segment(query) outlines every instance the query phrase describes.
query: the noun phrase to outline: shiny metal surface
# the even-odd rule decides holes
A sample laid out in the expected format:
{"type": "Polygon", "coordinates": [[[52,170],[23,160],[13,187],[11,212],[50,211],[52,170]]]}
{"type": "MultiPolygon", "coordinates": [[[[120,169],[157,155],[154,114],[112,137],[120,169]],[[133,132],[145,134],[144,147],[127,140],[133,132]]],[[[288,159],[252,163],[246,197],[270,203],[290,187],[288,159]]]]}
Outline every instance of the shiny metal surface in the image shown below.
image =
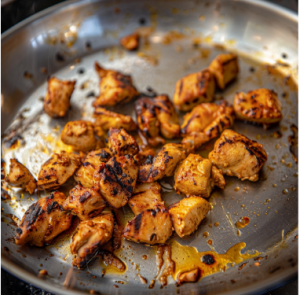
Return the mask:
{"type": "MultiPolygon", "coordinates": [[[[101,279],[102,270],[98,258],[88,265],[88,273],[71,269],[71,257],[68,253],[69,235],[45,248],[25,247],[20,248],[7,240],[14,235],[15,228],[6,214],[11,213],[20,218],[29,205],[37,200],[38,196],[30,197],[16,189],[12,201],[2,202],[2,267],[26,281],[57,294],[85,294],[92,289],[104,294],[111,293],[128,294],[135,293],[192,294],[256,294],[261,293],[289,280],[297,274],[297,201],[298,187],[297,166],[289,151],[288,138],[291,134],[290,125],[298,122],[297,101],[297,90],[287,85],[284,78],[267,74],[264,64],[283,60],[282,53],[286,55],[284,62],[290,65],[288,74],[294,74],[298,61],[298,23],[297,16],[277,6],[257,1],[223,1],[75,1],[61,4],[40,13],[14,27],[2,36],[2,90],[1,130],[3,135],[11,124],[18,124],[21,116],[15,116],[22,110],[23,117],[19,129],[27,144],[18,149],[8,150],[2,147],[6,162],[14,155],[37,176],[40,166],[54,149],[58,149],[55,139],[67,121],[82,118],[91,119],[93,98],[85,98],[90,91],[98,92],[98,81],[92,65],[96,59],[106,67],[120,70],[131,74],[138,89],[145,92],[148,85],[158,92],[172,95],[178,78],[206,67],[215,56],[225,50],[213,44],[221,44],[231,51],[239,51],[241,72],[237,81],[230,85],[221,95],[232,103],[235,91],[246,91],[261,87],[273,89],[278,93],[283,105],[284,118],[280,125],[268,131],[236,121],[235,130],[263,144],[269,157],[258,183],[252,183],[227,177],[227,188],[223,191],[215,191],[209,200],[215,207],[193,236],[180,240],[181,244],[194,246],[200,251],[210,250],[202,233],[208,231],[217,252],[223,253],[234,244],[242,241],[247,244],[246,250],[256,249],[269,257],[263,260],[258,268],[252,259],[241,271],[235,266],[222,273],[207,277],[196,284],[187,284],[177,288],[170,278],[168,286],[161,290],[158,282],[153,290],[140,283],[137,272],[148,279],[148,285],[156,274],[155,253],[153,249],[125,241],[123,251],[119,253],[126,257],[128,269],[125,275],[108,274],[101,279]],[[50,119],[42,110],[42,103],[39,98],[45,95],[47,75],[55,75],[61,79],[77,78],[76,89],[72,98],[72,109],[66,119],[50,119]],[[125,52],[118,45],[118,39],[139,27],[141,18],[146,21],[146,25],[156,28],[149,38],[150,45],[143,45],[138,54],[125,52]],[[251,221],[239,237],[232,225],[242,216],[249,216],[251,221]],[[184,32],[184,37],[171,40],[169,44],[163,41],[166,34],[171,31],[184,32]],[[48,270],[49,275],[42,279],[37,276],[41,268],[48,270]],[[201,38],[199,49],[192,45],[194,38],[201,38]],[[283,133],[281,139],[271,136],[277,129],[283,133]],[[25,70],[33,75],[32,79],[24,78],[25,70]],[[64,61],[57,61],[57,52],[64,57],[64,61]],[[220,223],[219,227],[209,227],[216,221],[220,223]],[[79,87],[88,80],[87,89],[79,87]],[[47,68],[48,74],[40,72],[43,67],[47,68]],[[85,74],[79,74],[78,69],[84,68],[85,74]],[[127,283],[123,285],[114,283],[121,280],[127,283]],[[141,260],[144,254],[148,255],[147,261],[141,260]],[[3,247],[8,247],[10,251],[4,251],[3,247]],[[283,99],[282,93],[289,93],[283,99]],[[288,194],[281,193],[288,188],[288,194]],[[87,41],[92,47],[86,47],[87,41]],[[204,52],[209,53],[206,58],[204,52]]],[[[168,205],[181,198],[175,193],[164,191],[163,198],[168,205]]],[[[132,103],[116,110],[133,115],[132,103]]],[[[212,145],[201,151],[204,156],[212,145]]],[[[125,214],[130,214],[130,209],[125,207],[125,214]]]]}

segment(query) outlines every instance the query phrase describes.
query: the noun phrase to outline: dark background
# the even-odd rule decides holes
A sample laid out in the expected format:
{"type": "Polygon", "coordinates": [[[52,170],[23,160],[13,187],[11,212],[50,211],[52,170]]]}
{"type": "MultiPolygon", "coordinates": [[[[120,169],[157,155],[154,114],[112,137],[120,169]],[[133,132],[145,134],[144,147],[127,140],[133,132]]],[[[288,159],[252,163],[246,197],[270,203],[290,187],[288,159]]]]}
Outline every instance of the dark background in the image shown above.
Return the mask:
{"type": "MultiPolygon", "coordinates": [[[[2,7],[1,14],[1,32],[5,31],[14,25],[28,17],[40,11],[58,3],[65,2],[65,0],[1,0],[2,7]]],[[[56,295],[36,288],[16,278],[4,270],[2,268],[1,273],[1,295],[56,295]]],[[[266,295],[291,295],[298,294],[298,280],[294,280],[288,284],[265,294],[266,295]]],[[[272,2],[297,12],[298,14],[298,0],[271,0],[268,2],[272,2]]]]}

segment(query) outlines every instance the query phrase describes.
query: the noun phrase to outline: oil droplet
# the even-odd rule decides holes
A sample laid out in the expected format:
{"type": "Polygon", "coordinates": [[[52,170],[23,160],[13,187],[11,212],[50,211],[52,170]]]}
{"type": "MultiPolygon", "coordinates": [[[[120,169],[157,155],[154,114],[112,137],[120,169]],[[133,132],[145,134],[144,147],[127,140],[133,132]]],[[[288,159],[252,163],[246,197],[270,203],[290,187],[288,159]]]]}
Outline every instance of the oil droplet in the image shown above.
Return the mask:
{"type": "Polygon", "coordinates": [[[246,206],[243,204],[240,206],[244,208],[246,206]]]}
{"type": "Polygon", "coordinates": [[[290,168],[291,166],[292,168],[292,163],[290,162],[285,165],[290,168]]]}
{"type": "Polygon", "coordinates": [[[282,158],[280,162],[284,164],[285,162],[284,158],[283,160],[282,158]]]}
{"type": "Polygon", "coordinates": [[[298,173],[296,173],[295,172],[294,177],[298,177],[298,173]]]}
{"type": "Polygon", "coordinates": [[[256,266],[260,266],[260,262],[255,262],[254,265],[256,266]]]}
{"type": "Polygon", "coordinates": [[[147,260],[148,256],[147,255],[143,255],[142,258],[143,260],[147,260]]]}
{"type": "Polygon", "coordinates": [[[279,145],[277,143],[275,146],[276,149],[279,149],[279,145]]]}
{"type": "Polygon", "coordinates": [[[277,184],[273,184],[273,187],[277,187],[277,184]]]}
{"type": "Polygon", "coordinates": [[[216,222],[215,221],[214,226],[218,227],[220,225],[218,224],[220,223],[216,222]]]}
{"type": "Polygon", "coordinates": [[[286,195],[287,193],[288,195],[288,189],[285,189],[281,192],[286,195]]]}
{"type": "Polygon", "coordinates": [[[285,182],[285,178],[283,178],[282,177],[281,182],[285,182]]]}
{"type": "Polygon", "coordinates": [[[266,199],[266,202],[270,202],[272,200],[270,199],[266,199]]]}
{"type": "Polygon", "coordinates": [[[241,236],[241,231],[239,230],[237,230],[237,235],[240,236],[241,236]]]}
{"type": "Polygon", "coordinates": [[[238,187],[237,187],[233,190],[238,191],[241,189],[238,187]]]}
{"type": "Polygon", "coordinates": [[[255,215],[258,217],[261,215],[257,214],[255,215]]]}
{"type": "Polygon", "coordinates": [[[235,225],[236,225],[237,228],[243,228],[249,224],[250,222],[250,218],[248,217],[243,217],[241,218],[237,221],[235,225]]]}
{"type": "Polygon", "coordinates": [[[257,134],[256,137],[256,139],[260,139],[261,138],[260,134],[257,134]]]}
{"type": "Polygon", "coordinates": [[[292,191],[295,191],[297,189],[294,187],[292,187],[292,191]]]}
{"type": "Polygon", "coordinates": [[[204,238],[206,238],[210,235],[209,234],[208,232],[204,232],[203,235],[204,238]]]}
{"type": "Polygon", "coordinates": [[[203,15],[202,14],[199,18],[200,21],[205,21],[205,16],[203,15]]]}
{"type": "Polygon", "coordinates": [[[214,244],[212,243],[214,242],[210,239],[206,242],[210,245],[214,244]]]}
{"type": "Polygon", "coordinates": [[[212,228],[212,224],[209,224],[209,227],[212,228]]]}

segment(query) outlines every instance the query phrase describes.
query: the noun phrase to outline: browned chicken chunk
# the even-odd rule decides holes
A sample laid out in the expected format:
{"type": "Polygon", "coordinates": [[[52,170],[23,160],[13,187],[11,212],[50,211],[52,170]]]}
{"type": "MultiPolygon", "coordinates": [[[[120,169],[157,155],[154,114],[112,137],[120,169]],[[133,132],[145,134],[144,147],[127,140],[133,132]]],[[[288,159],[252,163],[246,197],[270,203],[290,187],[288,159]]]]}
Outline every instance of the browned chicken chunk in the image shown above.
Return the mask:
{"type": "Polygon", "coordinates": [[[108,149],[106,147],[105,149],[101,149],[93,151],[87,154],[85,158],[84,158],[82,162],[83,162],[79,169],[75,172],[74,178],[77,182],[81,183],[84,187],[91,188],[94,186],[94,177],[95,169],[100,166],[101,166],[102,163],[106,163],[110,158],[111,156],[108,149]]]}
{"type": "Polygon", "coordinates": [[[31,194],[33,194],[36,188],[36,181],[35,179],[27,168],[16,159],[10,159],[10,164],[9,168],[10,170],[5,180],[12,186],[15,187],[19,187],[24,189],[30,193],[31,194]]]}
{"type": "Polygon", "coordinates": [[[138,178],[140,182],[153,182],[166,176],[172,176],[179,162],[186,158],[186,153],[185,146],[181,144],[170,143],[163,146],[163,148],[159,152],[157,156],[150,162],[151,159],[147,160],[144,164],[139,167],[139,178],[138,178]]]}
{"type": "Polygon", "coordinates": [[[74,150],[81,151],[89,151],[95,149],[96,145],[97,145],[97,141],[95,137],[95,132],[93,124],[91,122],[82,120],[77,120],[79,121],[71,121],[67,123],[62,131],[61,136],[61,138],[62,142],[73,147],[74,150]]]}
{"type": "Polygon", "coordinates": [[[68,153],[62,150],[59,154],[57,153],[53,154],[50,159],[45,162],[41,167],[38,177],[37,185],[39,190],[48,190],[52,189],[52,190],[56,189],[67,181],[75,172],[80,165],[80,156],[73,153],[68,153]]]}
{"type": "Polygon", "coordinates": [[[56,191],[47,196],[42,198],[35,203],[31,205],[25,213],[17,229],[17,234],[15,238],[15,243],[18,245],[24,245],[27,243],[40,247],[51,243],[54,238],[62,232],[66,230],[71,226],[72,216],[70,212],[64,210],[62,206],[65,200],[65,194],[56,191]]]}
{"type": "Polygon", "coordinates": [[[133,155],[137,154],[139,151],[139,147],[134,137],[130,135],[123,129],[117,129],[111,128],[109,131],[108,143],[107,144],[111,154],[114,156],[120,156],[128,154],[133,155]]]}
{"type": "Polygon", "coordinates": [[[78,226],[74,235],[70,246],[71,252],[74,255],[72,264],[80,269],[84,268],[88,263],[91,260],[96,256],[100,249],[100,247],[106,243],[112,238],[114,221],[113,216],[110,212],[108,213],[104,213],[90,220],[81,221],[78,226]]]}
{"type": "Polygon", "coordinates": [[[139,214],[147,209],[155,209],[157,205],[164,205],[164,203],[161,198],[161,186],[156,182],[152,182],[154,183],[149,183],[137,184],[135,189],[133,195],[128,201],[129,206],[135,215],[139,214]]]}
{"type": "Polygon", "coordinates": [[[238,60],[238,58],[236,54],[229,53],[227,54],[221,54],[216,57],[211,63],[208,69],[212,72],[216,79],[217,84],[220,89],[224,89],[226,86],[228,84],[236,78],[239,71],[238,60]]]}
{"type": "Polygon", "coordinates": [[[139,153],[134,156],[134,158],[137,162],[138,166],[140,166],[147,163],[149,164],[152,163],[152,160],[155,155],[155,151],[152,149],[147,149],[143,151],[139,151],[139,153]]]}
{"type": "Polygon", "coordinates": [[[133,119],[129,116],[128,116],[121,114],[112,112],[100,107],[96,107],[94,113],[95,122],[95,126],[99,126],[100,127],[104,130],[108,130],[111,128],[116,128],[118,129],[123,128],[127,131],[135,131],[137,128],[137,126],[133,119]]]}
{"type": "Polygon", "coordinates": [[[139,46],[139,41],[140,37],[138,33],[134,33],[129,35],[128,35],[124,37],[120,40],[121,45],[126,49],[129,50],[134,50],[138,48],[139,46]]]}
{"type": "Polygon", "coordinates": [[[125,228],[124,227],[123,236],[124,238],[138,243],[143,243],[152,245],[155,244],[161,244],[165,243],[172,234],[173,229],[171,220],[170,215],[167,209],[163,206],[158,206],[154,209],[148,209],[142,212],[136,216],[133,220],[129,221],[125,228]]]}
{"type": "Polygon", "coordinates": [[[169,213],[170,213],[173,225],[178,236],[182,238],[193,233],[198,227],[201,221],[205,218],[211,207],[209,202],[202,198],[197,196],[189,196],[191,197],[185,198],[178,202],[173,204],[169,208],[169,213]]]}
{"type": "Polygon", "coordinates": [[[226,101],[222,101],[221,104],[209,103],[204,103],[197,106],[189,113],[184,116],[184,121],[181,127],[181,131],[183,138],[182,143],[186,145],[189,150],[195,150],[205,143],[214,138],[220,135],[223,130],[232,126],[234,121],[234,110],[232,106],[228,103],[226,101]]]}
{"type": "Polygon", "coordinates": [[[272,124],[279,122],[282,119],[281,104],[276,93],[274,91],[266,89],[257,89],[246,93],[240,92],[236,93],[234,101],[234,108],[236,116],[239,119],[260,124],[267,128],[272,124]]]}
{"type": "Polygon", "coordinates": [[[176,83],[175,92],[173,97],[173,101],[176,107],[181,111],[188,111],[192,109],[197,105],[201,103],[207,102],[211,102],[214,98],[215,90],[215,82],[213,74],[207,69],[205,69],[199,72],[190,74],[186,76],[181,79],[176,83]]]}
{"type": "Polygon", "coordinates": [[[111,158],[106,164],[102,164],[95,172],[94,177],[95,185],[96,189],[99,189],[101,194],[109,204],[111,206],[115,208],[119,208],[127,204],[128,198],[130,198],[135,188],[136,183],[138,174],[138,170],[137,163],[131,155],[125,155],[127,156],[115,157],[111,158]]]}
{"type": "Polygon", "coordinates": [[[78,216],[82,220],[87,220],[94,217],[98,215],[103,211],[106,206],[106,204],[104,200],[99,193],[92,189],[83,187],[79,183],[70,191],[68,197],[64,203],[64,209],[72,212],[73,214],[78,216]]]}
{"type": "Polygon", "coordinates": [[[180,165],[176,168],[174,179],[175,179],[175,183],[174,187],[177,193],[182,193],[186,195],[193,195],[200,196],[205,198],[209,197],[215,185],[216,185],[223,189],[225,188],[226,183],[221,171],[215,167],[213,168],[211,160],[202,158],[200,155],[190,154],[186,159],[182,161],[180,165]]]}
{"type": "Polygon", "coordinates": [[[70,99],[75,87],[76,81],[62,81],[54,77],[53,77],[48,80],[48,86],[46,95],[44,101],[44,109],[47,114],[52,117],[64,117],[70,107],[70,99]]]}
{"type": "Polygon", "coordinates": [[[216,141],[214,146],[214,150],[209,153],[209,158],[218,168],[222,170],[223,174],[230,176],[235,176],[243,180],[248,179],[251,181],[257,181],[259,178],[259,171],[267,160],[267,154],[262,145],[246,137],[231,130],[225,130],[222,134],[220,138],[216,141]]]}
{"type": "Polygon", "coordinates": [[[103,68],[96,62],[95,64],[95,68],[101,80],[100,83],[100,95],[94,103],[94,107],[103,106],[114,106],[120,103],[124,104],[128,102],[139,95],[139,94],[135,87],[133,86],[131,77],[129,75],[125,75],[119,72],[112,70],[107,70],[103,68]]]}

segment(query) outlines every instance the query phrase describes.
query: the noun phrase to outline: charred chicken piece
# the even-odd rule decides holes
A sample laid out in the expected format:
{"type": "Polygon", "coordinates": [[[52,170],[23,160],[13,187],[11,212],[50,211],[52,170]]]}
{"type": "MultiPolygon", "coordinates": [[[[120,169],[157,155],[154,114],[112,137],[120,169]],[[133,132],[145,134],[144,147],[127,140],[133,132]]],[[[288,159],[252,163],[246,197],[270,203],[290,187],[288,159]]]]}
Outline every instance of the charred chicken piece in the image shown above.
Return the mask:
{"type": "Polygon", "coordinates": [[[111,128],[115,128],[119,129],[123,128],[127,131],[135,131],[137,128],[137,126],[131,117],[121,114],[109,111],[105,109],[100,107],[96,107],[94,113],[95,122],[95,126],[99,126],[100,127],[104,130],[108,130],[111,128]]]}
{"type": "Polygon", "coordinates": [[[225,188],[226,183],[221,171],[215,167],[212,166],[212,161],[208,159],[204,159],[199,155],[194,154],[190,154],[186,159],[181,162],[178,166],[175,172],[175,183],[174,187],[177,193],[182,193],[186,195],[195,195],[207,198],[209,197],[215,185],[223,189],[225,188]]]}
{"type": "Polygon", "coordinates": [[[223,174],[230,176],[235,176],[243,180],[248,179],[251,181],[257,181],[259,178],[259,171],[267,160],[267,154],[262,145],[246,137],[231,130],[225,130],[222,134],[220,138],[216,141],[214,146],[214,150],[209,153],[209,158],[218,168],[222,170],[223,174]]]}
{"type": "Polygon", "coordinates": [[[128,35],[124,37],[120,40],[120,42],[123,47],[128,50],[136,50],[139,46],[139,41],[140,37],[138,33],[135,33],[128,35]]]}
{"type": "Polygon", "coordinates": [[[35,179],[27,168],[16,159],[10,159],[10,170],[5,180],[12,186],[17,187],[23,188],[31,194],[33,194],[36,188],[36,181],[35,179]]]}
{"type": "Polygon", "coordinates": [[[179,162],[186,158],[186,151],[185,146],[181,144],[170,143],[163,146],[163,147],[159,152],[157,156],[153,159],[152,164],[147,161],[143,165],[139,167],[139,176],[138,180],[141,182],[153,182],[166,176],[171,176],[173,175],[177,165],[179,162]]]}
{"type": "Polygon", "coordinates": [[[139,151],[139,147],[134,137],[130,135],[123,129],[119,129],[111,128],[109,131],[108,136],[109,134],[107,145],[109,149],[111,154],[114,156],[120,156],[128,154],[133,155],[137,154],[139,151]]]}
{"type": "Polygon", "coordinates": [[[211,102],[214,98],[215,88],[215,82],[213,74],[207,69],[205,69],[200,72],[190,74],[186,76],[181,79],[176,83],[175,92],[173,97],[173,101],[176,107],[181,111],[188,111],[192,109],[197,105],[201,103],[207,102],[211,102]]]}
{"type": "Polygon", "coordinates": [[[156,105],[153,99],[146,97],[144,97],[137,100],[135,104],[135,110],[137,119],[138,127],[139,129],[146,138],[148,142],[151,146],[156,146],[160,144],[164,144],[165,140],[160,136],[160,123],[157,117],[156,112],[156,105]]]}
{"type": "Polygon", "coordinates": [[[103,68],[96,62],[95,64],[95,68],[98,75],[101,80],[100,83],[100,96],[96,100],[93,105],[94,107],[103,106],[114,106],[120,103],[124,104],[132,100],[133,98],[138,96],[139,94],[135,87],[133,86],[131,77],[129,75],[125,75],[119,72],[111,70],[107,70],[103,68]]]}
{"type": "Polygon", "coordinates": [[[73,153],[68,153],[62,150],[59,154],[57,153],[53,154],[50,159],[45,162],[41,167],[38,177],[37,185],[39,190],[45,190],[56,189],[67,181],[75,172],[80,165],[80,156],[73,153]]]}
{"type": "Polygon", "coordinates": [[[170,139],[174,138],[178,138],[180,134],[180,128],[177,114],[173,104],[167,95],[160,95],[156,97],[155,96],[154,100],[156,108],[155,109],[157,118],[160,124],[160,131],[162,135],[166,138],[170,139]]]}
{"type": "Polygon", "coordinates": [[[48,80],[48,86],[46,95],[44,101],[44,110],[49,116],[54,117],[64,117],[70,107],[70,99],[75,87],[76,81],[63,81],[53,77],[48,80]]]}
{"type": "Polygon", "coordinates": [[[217,84],[220,89],[224,89],[228,84],[236,78],[239,71],[238,58],[236,54],[229,53],[227,54],[221,54],[216,57],[211,63],[209,67],[209,69],[213,74],[215,77],[217,84]]]}
{"type": "Polygon", "coordinates": [[[205,143],[214,138],[220,135],[223,130],[232,126],[234,121],[234,110],[232,106],[225,101],[223,101],[218,105],[214,103],[204,103],[197,106],[189,113],[184,116],[184,121],[181,127],[181,131],[183,138],[182,143],[186,145],[191,150],[195,150],[205,143]]]}
{"type": "Polygon", "coordinates": [[[113,216],[110,212],[108,213],[104,213],[90,220],[81,221],[78,226],[74,235],[70,246],[71,252],[74,255],[72,264],[80,269],[84,268],[88,263],[92,259],[96,256],[101,246],[108,242],[112,238],[114,221],[113,216]]]}
{"type": "Polygon", "coordinates": [[[93,179],[95,171],[97,167],[101,166],[101,164],[105,163],[110,159],[111,155],[108,149],[104,148],[105,149],[101,149],[89,152],[83,160],[82,162],[83,162],[79,169],[76,172],[74,176],[75,181],[81,183],[84,187],[91,188],[94,186],[94,181],[93,179]]]}
{"type": "Polygon", "coordinates": [[[56,191],[47,196],[42,198],[35,203],[31,205],[25,213],[17,229],[17,233],[15,239],[15,243],[18,245],[24,245],[28,243],[40,247],[44,246],[46,244],[50,244],[54,238],[62,232],[66,230],[71,226],[72,214],[64,210],[62,205],[65,200],[65,194],[56,191]]]}
{"type": "Polygon", "coordinates": [[[278,122],[282,119],[281,104],[276,93],[274,91],[266,89],[257,89],[246,93],[240,92],[236,93],[234,101],[234,110],[237,118],[242,120],[246,120],[250,122],[261,124],[267,129],[270,125],[278,122]]]}
{"type": "Polygon", "coordinates": [[[98,215],[103,211],[106,206],[106,204],[104,200],[99,193],[92,189],[83,187],[79,183],[70,191],[68,197],[64,203],[64,209],[72,212],[73,214],[78,216],[82,220],[87,220],[94,217],[98,215]]]}
{"type": "Polygon", "coordinates": [[[176,203],[172,204],[169,208],[169,210],[174,228],[179,237],[183,238],[185,236],[192,234],[198,227],[201,221],[205,218],[211,207],[209,202],[202,198],[197,196],[192,196],[183,199],[176,203]]]}
{"type": "Polygon", "coordinates": [[[137,163],[131,155],[125,155],[127,156],[115,157],[111,158],[107,163],[102,165],[96,169],[94,176],[94,180],[96,189],[100,190],[100,193],[109,204],[111,206],[115,208],[119,208],[127,204],[128,198],[130,198],[135,188],[136,183],[138,174],[138,170],[137,163]]]}
{"type": "Polygon", "coordinates": [[[133,220],[129,221],[124,229],[123,234],[123,238],[139,243],[143,243],[152,245],[157,244],[161,244],[165,243],[172,234],[173,229],[171,220],[170,215],[167,209],[163,206],[158,206],[154,209],[148,209],[142,212],[136,216],[133,220]]]}
{"type": "Polygon", "coordinates": [[[147,209],[155,209],[157,205],[164,205],[164,203],[161,198],[161,186],[156,182],[152,182],[154,183],[149,183],[137,184],[135,189],[133,195],[128,201],[129,206],[135,215],[139,214],[147,209]]]}
{"type": "Polygon", "coordinates": [[[152,149],[148,149],[143,151],[139,151],[139,153],[134,156],[134,158],[137,162],[138,166],[145,164],[149,163],[148,164],[152,163],[152,160],[155,155],[155,151],[152,149]]]}
{"type": "Polygon", "coordinates": [[[73,150],[82,151],[89,151],[95,149],[97,142],[96,138],[95,137],[95,132],[93,124],[91,122],[82,120],[77,120],[79,121],[72,121],[67,123],[64,128],[61,134],[61,139],[65,144],[70,145],[75,149],[73,150]]]}

